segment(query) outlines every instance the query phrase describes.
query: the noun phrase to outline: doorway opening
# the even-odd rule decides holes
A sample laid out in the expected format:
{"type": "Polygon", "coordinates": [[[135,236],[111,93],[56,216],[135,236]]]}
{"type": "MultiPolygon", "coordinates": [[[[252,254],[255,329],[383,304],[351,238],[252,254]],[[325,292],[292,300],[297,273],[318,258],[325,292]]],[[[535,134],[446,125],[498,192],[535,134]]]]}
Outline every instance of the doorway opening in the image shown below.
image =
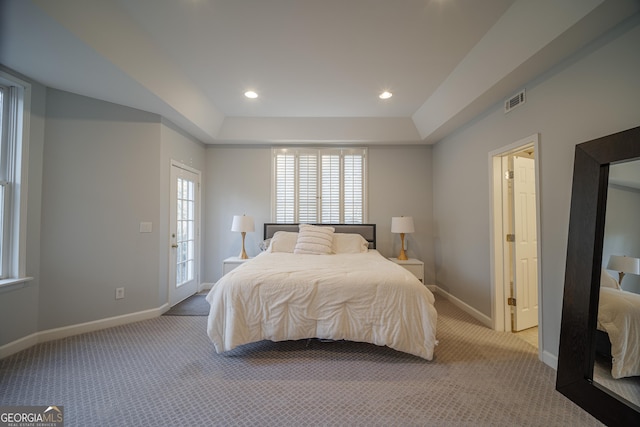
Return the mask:
{"type": "Polygon", "coordinates": [[[495,330],[518,333],[520,337],[538,348],[539,357],[542,353],[542,339],[543,329],[541,312],[540,257],[539,237],[540,233],[539,186],[538,135],[536,134],[495,151],[489,154],[489,168],[491,176],[491,261],[492,297],[492,319],[495,330]]]}

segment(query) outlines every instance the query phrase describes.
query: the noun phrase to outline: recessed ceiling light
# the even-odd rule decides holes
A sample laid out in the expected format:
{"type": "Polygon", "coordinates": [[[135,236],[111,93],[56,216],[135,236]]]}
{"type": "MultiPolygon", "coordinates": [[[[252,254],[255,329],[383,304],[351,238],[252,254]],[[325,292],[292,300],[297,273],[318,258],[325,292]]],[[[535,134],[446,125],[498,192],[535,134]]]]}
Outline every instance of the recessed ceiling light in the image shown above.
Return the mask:
{"type": "Polygon", "coordinates": [[[388,91],[383,91],[379,96],[380,99],[388,99],[392,97],[392,93],[388,91]]]}
{"type": "Polygon", "coordinates": [[[250,91],[252,90],[245,92],[244,95],[248,98],[254,99],[258,97],[258,94],[254,91],[250,91]]]}

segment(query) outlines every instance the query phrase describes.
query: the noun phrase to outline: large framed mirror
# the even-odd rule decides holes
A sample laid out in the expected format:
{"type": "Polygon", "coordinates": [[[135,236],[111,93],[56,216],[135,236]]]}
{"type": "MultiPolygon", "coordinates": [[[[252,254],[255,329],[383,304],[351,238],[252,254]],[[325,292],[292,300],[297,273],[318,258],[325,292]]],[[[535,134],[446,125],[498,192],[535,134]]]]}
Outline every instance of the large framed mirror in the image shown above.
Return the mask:
{"type": "Polygon", "coordinates": [[[640,186],[640,126],[578,145],[575,150],[574,170],[562,315],[556,389],[604,423],[610,425],[640,425],[640,293],[640,289],[630,277],[640,274],[640,186]]]}

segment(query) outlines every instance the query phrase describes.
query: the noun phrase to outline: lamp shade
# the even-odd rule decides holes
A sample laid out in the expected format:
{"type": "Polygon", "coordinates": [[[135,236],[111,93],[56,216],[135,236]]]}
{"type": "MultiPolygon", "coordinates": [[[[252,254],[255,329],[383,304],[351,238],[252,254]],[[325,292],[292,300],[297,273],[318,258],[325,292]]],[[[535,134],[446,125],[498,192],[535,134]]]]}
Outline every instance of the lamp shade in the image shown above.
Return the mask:
{"type": "Polygon", "coordinates": [[[408,216],[402,216],[400,217],[392,217],[391,230],[392,233],[412,233],[415,231],[414,226],[413,218],[408,216]]]}
{"type": "Polygon", "coordinates": [[[252,216],[240,215],[235,215],[233,219],[231,231],[238,232],[254,232],[255,228],[254,227],[254,221],[252,216]]]}
{"type": "Polygon", "coordinates": [[[615,255],[611,255],[606,269],[626,273],[632,273],[630,274],[640,275],[640,259],[632,257],[623,256],[615,255]]]}

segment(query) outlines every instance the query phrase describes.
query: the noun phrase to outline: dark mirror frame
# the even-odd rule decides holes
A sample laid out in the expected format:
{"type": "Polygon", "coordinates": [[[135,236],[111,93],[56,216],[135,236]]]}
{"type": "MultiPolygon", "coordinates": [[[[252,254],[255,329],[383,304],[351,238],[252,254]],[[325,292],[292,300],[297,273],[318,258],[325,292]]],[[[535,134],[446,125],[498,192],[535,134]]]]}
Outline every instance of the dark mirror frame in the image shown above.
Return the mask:
{"type": "Polygon", "coordinates": [[[593,383],[596,331],[608,183],[610,163],[640,158],[640,127],[637,127],[577,145],[575,149],[574,169],[571,204],[560,340],[556,384],[556,389],[598,419],[608,425],[640,425],[640,414],[632,404],[593,383]]]}

